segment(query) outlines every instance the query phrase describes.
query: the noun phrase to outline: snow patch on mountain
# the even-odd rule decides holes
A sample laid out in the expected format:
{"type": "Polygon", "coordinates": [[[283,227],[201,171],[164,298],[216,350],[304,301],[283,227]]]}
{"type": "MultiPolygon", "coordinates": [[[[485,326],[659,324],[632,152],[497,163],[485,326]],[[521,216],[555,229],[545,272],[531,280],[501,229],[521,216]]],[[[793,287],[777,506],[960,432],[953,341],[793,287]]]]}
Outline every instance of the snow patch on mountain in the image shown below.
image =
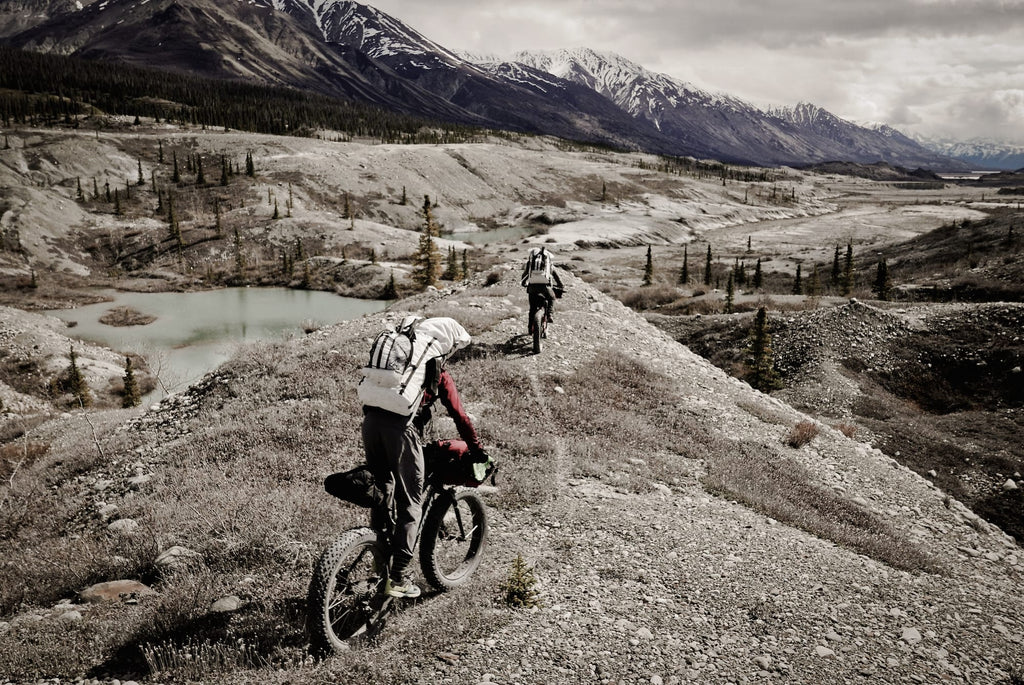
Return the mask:
{"type": "Polygon", "coordinates": [[[982,139],[973,139],[964,141],[917,136],[913,138],[923,146],[938,153],[965,161],[979,169],[994,169],[1006,171],[1014,171],[1024,168],[1024,146],[1005,142],[982,139]]]}
{"type": "Polygon", "coordinates": [[[663,110],[663,103],[675,107],[684,102],[718,108],[751,109],[751,105],[727,94],[704,91],[689,83],[664,74],[653,72],[617,54],[585,48],[575,48],[550,51],[523,51],[515,53],[514,60],[564,79],[585,85],[607,97],[633,115],[653,119],[657,125],[657,115],[663,110]]]}

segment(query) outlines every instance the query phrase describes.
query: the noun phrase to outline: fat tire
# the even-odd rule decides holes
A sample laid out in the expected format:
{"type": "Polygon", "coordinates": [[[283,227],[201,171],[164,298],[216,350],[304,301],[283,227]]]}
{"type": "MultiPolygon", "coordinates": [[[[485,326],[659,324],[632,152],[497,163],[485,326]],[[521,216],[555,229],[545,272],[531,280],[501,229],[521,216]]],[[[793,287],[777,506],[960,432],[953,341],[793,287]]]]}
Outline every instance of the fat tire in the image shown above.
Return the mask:
{"type": "Polygon", "coordinates": [[[360,642],[377,634],[383,626],[391,600],[381,592],[386,573],[387,554],[377,542],[375,531],[369,528],[358,528],[347,531],[336,538],[322,554],[315,565],[307,599],[307,628],[313,653],[320,657],[347,651],[360,642]],[[332,618],[332,605],[345,605],[344,617],[337,614],[332,618]],[[356,573],[356,577],[346,579],[350,587],[338,587],[347,583],[344,574],[346,568],[356,573]]]}
{"type": "Polygon", "coordinates": [[[427,513],[423,528],[419,552],[421,568],[427,581],[439,591],[447,591],[465,585],[481,562],[487,544],[488,526],[486,508],[481,498],[471,490],[461,490],[449,495],[444,495],[436,499],[427,513]],[[457,530],[453,507],[457,507],[462,516],[462,530],[457,530]]]}
{"type": "Polygon", "coordinates": [[[540,354],[542,347],[541,341],[543,336],[546,316],[543,309],[539,308],[533,315],[532,320],[532,324],[533,354],[540,354]]]}

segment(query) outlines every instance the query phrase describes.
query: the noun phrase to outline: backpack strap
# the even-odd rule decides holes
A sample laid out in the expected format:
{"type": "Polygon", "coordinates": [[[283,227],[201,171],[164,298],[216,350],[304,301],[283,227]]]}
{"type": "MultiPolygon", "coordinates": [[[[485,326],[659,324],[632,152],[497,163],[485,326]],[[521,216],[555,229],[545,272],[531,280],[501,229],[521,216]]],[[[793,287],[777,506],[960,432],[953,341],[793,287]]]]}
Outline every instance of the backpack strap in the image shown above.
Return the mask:
{"type": "Polygon", "coordinates": [[[400,388],[400,393],[404,393],[409,383],[412,379],[420,365],[427,359],[427,356],[431,349],[438,341],[431,336],[427,335],[428,341],[418,359],[413,363],[407,364],[406,368],[403,372],[403,379],[400,388]],[[413,370],[406,377],[405,374],[409,369],[413,370]]]}

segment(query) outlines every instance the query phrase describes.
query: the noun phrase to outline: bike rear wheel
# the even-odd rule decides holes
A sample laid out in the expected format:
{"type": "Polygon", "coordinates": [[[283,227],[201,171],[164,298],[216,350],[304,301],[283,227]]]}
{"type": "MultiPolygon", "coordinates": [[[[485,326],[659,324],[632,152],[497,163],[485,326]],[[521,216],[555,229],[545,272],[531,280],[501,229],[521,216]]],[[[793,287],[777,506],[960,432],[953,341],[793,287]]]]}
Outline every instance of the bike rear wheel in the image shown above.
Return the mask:
{"type": "Polygon", "coordinates": [[[542,347],[542,338],[545,337],[546,321],[546,316],[544,308],[539,308],[532,314],[531,328],[533,343],[533,350],[534,354],[540,354],[542,347]]]}
{"type": "Polygon", "coordinates": [[[372,637],[383,627],[385,613],[391,600],[381,592],[386,577],[387,559],[386,551],[377,543],[375,531],[369,528],[359,528],[347,531],[333,541],[316,563],[308,594],[307,623],[314,652],[323,655],[344,651],[360,640],[372,637]]]}
{"type": "Polygon", "coordinates": [[[420,544],[420,564],[425,577],[432,586],[441,591],[446,591],[465,585],[480,563],[485,549],[488,529],[485,505],[478,495],[469,489],[439,496],[427,512],[420,544]]]}

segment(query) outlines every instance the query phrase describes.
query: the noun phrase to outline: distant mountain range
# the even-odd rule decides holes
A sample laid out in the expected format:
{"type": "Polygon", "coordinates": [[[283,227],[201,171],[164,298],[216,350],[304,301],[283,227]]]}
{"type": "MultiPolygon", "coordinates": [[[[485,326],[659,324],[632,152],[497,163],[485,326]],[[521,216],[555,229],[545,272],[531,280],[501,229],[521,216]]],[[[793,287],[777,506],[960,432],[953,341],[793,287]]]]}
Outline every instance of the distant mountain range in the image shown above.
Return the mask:
{"type": "Polygon", "coordinates": [[[1024,146],[1007,145],[1002,143],[982,140],[960,141],[938,140],[916,137],[917,142],[936,153],[959,159],[971,165],[973,169],[980,170],[992,169],[1006,171],[1024,170],[1024,146]]]}
{"type": "Polygon", "coordinates": [[[0,40],[20,48],[130,63],[219,78],[257,80],[364,102],[439,121],[524,131],[659,153],[765,165],[802,165],[835,160],[865,163],[885,162],[904,167],[961,170],[969,166],[890,129],[874,129],[850,123],[812,104],[765,112],[733,96],[706,92],[678,79],[649,71],[621,56],[584,49],[518,53],[510,59],[460,55],[426,38],[394,17],[351,0],[249,0],[245,2],[218,2],[214,0],[82,0],[8,0],[0,10],[0,40]]]}

